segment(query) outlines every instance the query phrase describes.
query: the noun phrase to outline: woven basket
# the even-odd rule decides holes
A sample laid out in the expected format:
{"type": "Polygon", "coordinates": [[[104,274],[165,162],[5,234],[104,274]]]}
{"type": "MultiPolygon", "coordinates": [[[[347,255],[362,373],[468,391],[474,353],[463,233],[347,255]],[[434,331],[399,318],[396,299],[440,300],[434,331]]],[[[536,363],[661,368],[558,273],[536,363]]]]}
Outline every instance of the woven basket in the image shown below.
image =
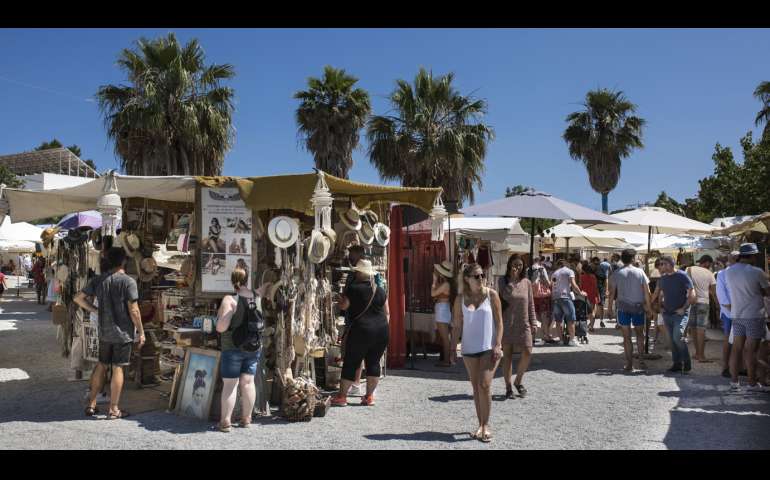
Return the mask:
{"type": "Polygon", "coordinates": [[[317,401],[316,396],[318,390],[313,384],[302,379],[297,379],[293,380],[288,380],[283,392],[282,403],[282,409],[284,417],[290,422],[310,421],[314,414],[317,401]]]}

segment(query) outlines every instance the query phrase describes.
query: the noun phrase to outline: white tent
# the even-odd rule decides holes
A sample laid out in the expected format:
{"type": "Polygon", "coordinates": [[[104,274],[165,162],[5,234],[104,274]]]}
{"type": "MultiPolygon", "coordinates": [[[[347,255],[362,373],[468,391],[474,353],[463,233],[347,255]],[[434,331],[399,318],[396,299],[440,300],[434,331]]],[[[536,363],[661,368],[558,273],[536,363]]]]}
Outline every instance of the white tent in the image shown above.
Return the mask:
{"type": "Polygon", "coordinates": [[[40,236],[43,230],[35,226],[25,222],[12,223],[11,217],[6,216],[0,226],[0,240],[7,241],[22,241],[37,242],[41,241],[40,236]]]}
{"type": "Polygon", "coordinates": [[[522,229],[518,218],[486,217],[453,217],[444,221],[445,231],[467,236],[472,236],[492,241],[501,242],[506,240],[517,241],[515,242],[529,240],[528,234],[522,229]]]}
{"type": "Polygon", "coordinates": [[[35,253],[35,243],[30,241],[20,240],[4,240],[0,239],[0,252],[6,253],[10,252],[27,253],[35,253]]]}

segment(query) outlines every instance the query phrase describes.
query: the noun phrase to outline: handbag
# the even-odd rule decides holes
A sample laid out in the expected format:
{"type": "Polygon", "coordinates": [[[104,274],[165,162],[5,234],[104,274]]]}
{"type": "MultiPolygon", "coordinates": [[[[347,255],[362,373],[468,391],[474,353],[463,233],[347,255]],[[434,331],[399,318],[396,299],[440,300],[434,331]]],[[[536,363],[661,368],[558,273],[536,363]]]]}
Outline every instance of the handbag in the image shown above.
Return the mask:
{"type": "Polygon", "coordinates": [[[54,325],[61,325],[65,324],[68,319],[68,310],[66,306],[62,304],[55,304],[52,308],[52,321],[54,325]]]}
{"type": "Polygon", "coordinates": [[[542,281],[543,269],[537,269],[537,275],[533,284],[533,296],[536,298],[550,298],[552,293],[549,285],[542,281]]]}

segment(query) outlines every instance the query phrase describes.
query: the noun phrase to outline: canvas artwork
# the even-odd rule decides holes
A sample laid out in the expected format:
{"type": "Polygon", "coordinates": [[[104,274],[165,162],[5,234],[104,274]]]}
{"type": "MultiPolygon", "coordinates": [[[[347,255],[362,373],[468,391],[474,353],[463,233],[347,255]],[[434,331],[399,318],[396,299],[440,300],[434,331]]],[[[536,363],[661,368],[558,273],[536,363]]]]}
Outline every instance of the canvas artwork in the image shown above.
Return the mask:
{"type": "Polygon", "coordinates": [[[190,348],[187,352],[176,404],[176,412],[181,415],[194,417],[204,420],[208,420],[214,392],[219,372],[219,351],[190,348]]]}
{"type": "MultiPolygon", "coordinates": [[[[249,273],[252,253],[251,244],[252,219],[251,212],[241,199],[237,188],[201,188],[201,267],[203,292],[230,292],[232,288],[230,281],[230,275],[236,266],[244,269],[249,273]]],[[[249,274],[248,287],[251,288],[251,278],[249,274]]]]}

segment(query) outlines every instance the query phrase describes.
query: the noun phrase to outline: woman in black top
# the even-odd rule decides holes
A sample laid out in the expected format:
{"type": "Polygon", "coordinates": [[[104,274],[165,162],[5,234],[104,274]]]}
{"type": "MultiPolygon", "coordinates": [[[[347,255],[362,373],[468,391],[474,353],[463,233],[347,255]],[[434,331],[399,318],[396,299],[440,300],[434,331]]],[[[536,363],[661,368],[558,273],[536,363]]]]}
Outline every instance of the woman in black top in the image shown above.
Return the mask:
{"type": "Polygon", "coordinates": [[[360,259],[353,269],[355,280],[347,286],[340,301],[340,309],[347,310],[351,321],[350,330],[346,337],[345,354],[343,364],[341,386],[339,393],[331,399],[334,406],[347,406],[347,392],[355,378],[355,373],[363,359],[365,363],[367,379],[367,392],[360,404],[370,406],[375,404],[373,394],[378,383],[381,371],[380,360],[386,349],[389,337],[388,324],[389,313],[386,293],[374,281],[375,272],[370,261],[360,259]]]}

